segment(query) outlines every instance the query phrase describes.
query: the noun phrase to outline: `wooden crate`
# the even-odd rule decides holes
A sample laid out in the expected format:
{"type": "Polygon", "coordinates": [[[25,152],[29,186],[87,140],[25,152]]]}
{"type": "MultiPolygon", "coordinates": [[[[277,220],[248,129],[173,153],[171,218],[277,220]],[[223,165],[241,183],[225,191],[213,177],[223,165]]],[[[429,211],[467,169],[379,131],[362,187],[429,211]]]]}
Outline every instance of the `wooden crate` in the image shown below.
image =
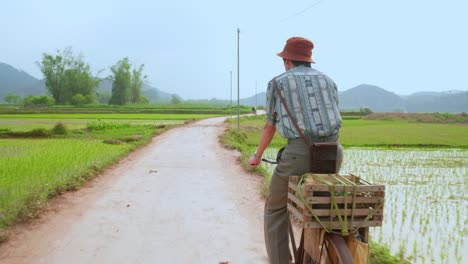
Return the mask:
{"type": "MultiPolygon", "coordinates": [[[[342,229],[338,216],[338,213],[346,224],[347,228],[358,228],[382,225],[385,193],[385,185],[373,185],[353,175],[319,174],[307,174],[301,186],[300,185],[304,200],[327,229],[342,229]],[[317,179],[325,180],[333,184],[336,203],[339,209],[330,209],[332,199],[329,185],[323,183],[317,179]],[[367,218],[371,213],[371,217],[367,218]]],[[[288,199],[288,203],[287,207],[291,217],[296,223],[305,228],[322,228],[322,226],[311,213],[302,201],[298,192],[298,182],[301,177],[295,176],[289,177],[288,199]]]]}

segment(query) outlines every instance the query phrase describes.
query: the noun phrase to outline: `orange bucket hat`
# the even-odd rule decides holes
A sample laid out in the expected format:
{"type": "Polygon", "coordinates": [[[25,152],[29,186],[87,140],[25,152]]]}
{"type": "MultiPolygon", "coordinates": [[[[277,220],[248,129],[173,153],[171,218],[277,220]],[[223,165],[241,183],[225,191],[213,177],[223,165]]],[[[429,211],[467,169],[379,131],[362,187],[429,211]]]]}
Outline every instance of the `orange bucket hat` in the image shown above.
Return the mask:
{"type": "Polygon", "coordinates": [[[314,48],[314,44],[309,40],[305,38],[301,37],[290,37],[287,41],[282,52],[278,53],[277,55],[285,59],[297,61],[303,61],[312,63],[316,63],[312,59],[312,49],[314,48]]]}

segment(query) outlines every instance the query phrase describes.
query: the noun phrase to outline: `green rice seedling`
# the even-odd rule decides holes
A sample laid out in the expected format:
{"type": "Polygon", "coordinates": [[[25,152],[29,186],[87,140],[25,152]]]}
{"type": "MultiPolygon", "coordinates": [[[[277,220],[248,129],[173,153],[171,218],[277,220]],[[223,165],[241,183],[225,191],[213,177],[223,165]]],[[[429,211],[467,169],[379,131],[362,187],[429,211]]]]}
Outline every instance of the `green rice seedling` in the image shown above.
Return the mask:
{"type": "Polygon", "coordinates": [[[52,128],[51,133],[55,135],[67,135],[69,132],[68,128],[61,122],[59,122],[52,128]]]}
{"type": "Polygon", "coordinates": [[[416,257],[418,256],[417,245],[417,240],[414,240],[413,245],[413,256],[416,257]]]}

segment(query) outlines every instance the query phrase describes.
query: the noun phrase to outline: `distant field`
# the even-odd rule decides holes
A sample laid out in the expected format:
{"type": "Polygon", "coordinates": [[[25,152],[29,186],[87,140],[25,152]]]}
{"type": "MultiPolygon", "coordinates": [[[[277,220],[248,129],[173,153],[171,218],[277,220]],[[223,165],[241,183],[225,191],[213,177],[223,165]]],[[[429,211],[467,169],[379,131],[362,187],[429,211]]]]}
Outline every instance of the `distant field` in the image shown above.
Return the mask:
{"type": "Polygon", "coordinates": [[[19,119],[83,119],[128,119],[132,120],[136,119],[155,120],[177,120],[198,119],[216,116],[220,116],[220,114],[199,114],[195,113],[191,114],[175,114],[145,113],[78,113],[77,114],[71,113],[40,113],[38,114],[0,114],[0,119],[12,118],[19,119]]]}
{"type": "Polygon", "coordinates": [[[412,123],[400,120],[344,120],[340,136],[340,140],[344,146],[410,146],[421,147],[428,146],[463,147],[468,147],[468,125],[464,124],[446,124],[412,123]]]}
{"type": "MultiPolygon", "coordinates": [[[[5,105],[0,105],[0,114],[22,114],[51,113],[70,113],[74,114],[83,113],[92,113],[96,114],[107,113],[130,113],[175,114],[209,114],[228,115],[231,113],[237,112],[237,106],[221,106],[205,104],[199,104],[184,103],[180,104],[165,104],[151,105],[153,104],[135,105],[131,104],[127,105],[112,105],[98,104],[78,106],[68,105],[55,105],[48,107],[35,107],[25,108],[21,106],[5,105]]],[[[242,114],[251,113],[251,107],[241,106],[240,111],[242,114]]]]}
{"type": "Polygon", "coordinates": [[[0,129],[8,129],[12,131],[26,131],[37,128],[51,129],[57,122],[61,122],[67,125],[71,129],[84,128],[88,122],[95,120],[109,121],[121,123],[158,125],[163,124],[182,124],[188,120],[199,119],[218,116],[218,114],[157,114],[135,113],[136,114],[126,113],[98,114],[86,114],[82,113],[76,114],[57,114],[49,113],[45,114],[0,114],[0,129]]]}
{"type": "MultiPolygon", "coordinates": [[[[468,148],[468,125],[464,124],[450,123],[446,124],[440,123],[435,124],[425,123],[416,123],[403,120],[372,120],[360,119],[348,120],[344,119],[340,135],[340,140],[343,145],[348,147],[352,146],[389,147],[396,146],[419,147],[447,147],[468,148]]],[[[241,120],[242,131],[245,135],[247,145],[256,146],[265,120],[265,116],[257,116],[255,117],[243,117],[241,120]]],[[[281,146],[287,142],[276,134],[271,146],[281,146]]]]}

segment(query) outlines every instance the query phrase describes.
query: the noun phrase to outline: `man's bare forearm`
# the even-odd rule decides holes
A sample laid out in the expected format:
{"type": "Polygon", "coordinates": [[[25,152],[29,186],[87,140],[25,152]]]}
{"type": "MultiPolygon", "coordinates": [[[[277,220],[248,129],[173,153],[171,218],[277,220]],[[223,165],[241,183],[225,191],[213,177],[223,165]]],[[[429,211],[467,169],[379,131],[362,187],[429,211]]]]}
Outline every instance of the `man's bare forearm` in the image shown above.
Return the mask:
{"type": "Polygon", "coordinates": [[[276,127],[267,123],[266,123],[263,130],[259,143],[258,147],[256,152],[258,157],[261,157],[266,148],[268,147],[272,140],[276,131],[276,127]]]}

